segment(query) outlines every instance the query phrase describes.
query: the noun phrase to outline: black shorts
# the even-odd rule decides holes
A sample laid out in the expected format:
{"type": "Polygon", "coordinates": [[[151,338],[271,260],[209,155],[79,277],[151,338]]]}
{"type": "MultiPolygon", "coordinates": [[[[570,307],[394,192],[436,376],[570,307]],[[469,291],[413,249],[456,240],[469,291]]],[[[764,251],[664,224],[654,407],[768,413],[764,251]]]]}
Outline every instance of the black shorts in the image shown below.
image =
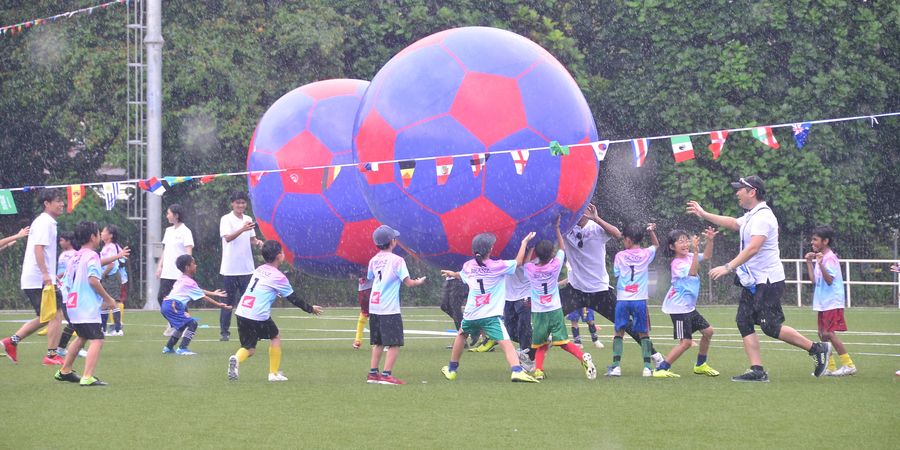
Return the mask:
{"type": "Polygon", "coordinates": [[[592,293],[587,293],[574,288],[570,284],[559,290],[564,314],[567,315],[572,312],[584,308],[590,308],[611,322],[615,323],[616,291],[610,287],[606,290],[592,293]]]}
{"type": "Polygon", "coordinates": [[[159,280],[158,293],[158,302],[161,304],[164,299],[168,296],[172,289],[176,281],[177,280],[171,279],[166,279],[162,278],[159,280]]]}
{"type": "MultiPolygon", "coordinates": [[[[37,316],[40,316],[41,303],[42,297],[42,291],[41,287],[36,289],[23,289],[23,292],[33,308],[37,316]]],[[[57,310],[65,312],[66,309],[63,303],[62,295],[60,290],[57,286],[55,289],[56,294],[57,310]]]]}
{"type": "Polygon", "coordinates": [[[400,314],[383,315],[375,314],[369,314],[370,342],[371,345],[391,346],[404,346],[404,334],[402,318],[400,314]]]}
{"type": "Polygon", "coordinates": [[[101,323],[79,323],[77,324],[70,324],[80,338],[88,340],[104,340],[104,335],[101,329],[101,323]]]}
{"type": "Polygon", "coordinates": [[[259,321],[246,318],[237,315],[237,325],[241,347],[248,349],[252,349],[256,347],[257,342],[261,339],[272,339],[279,336],[279,332],[278,328],[271,317],[264,321],[259,321]]]}
{"type": "Polygon", "coordinates": [[[784,280],[779,282],[756,285],[756,292],[752,293],[746,288],[741,288],[741,295],[736,316],[736,324],[743,338],[755,332],[755,325],[759,325],[767,335],[777,335],[785,319],[782,308],[781,301],[785,287],[784,280]]]}
{"type": "Polygon", "coordinates": [[[673,338],[677,340],[685,339],[692,340],[692,333],[703,330],[710,327],[708,322],[697,310],[686,313],[678,314],[670,314],[673,325],[673,338]]]}

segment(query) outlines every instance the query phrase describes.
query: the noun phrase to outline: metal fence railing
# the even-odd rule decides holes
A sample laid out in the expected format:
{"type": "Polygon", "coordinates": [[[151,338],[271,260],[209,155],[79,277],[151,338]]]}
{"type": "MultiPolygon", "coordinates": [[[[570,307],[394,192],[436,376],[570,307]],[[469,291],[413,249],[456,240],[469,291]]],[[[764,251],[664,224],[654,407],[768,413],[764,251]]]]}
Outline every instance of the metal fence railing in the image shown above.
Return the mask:
{"type": "MultiPolygon", "coordinates": [[[[893,286],[898,308],[900,308],[900,274],[893,274],[893,281],[876,281],[856,280],[852,279],[851,264],[872,264],[887,265],[899,263],[897,260],[873,259],[841,259],[840,261],[843,267],[842,273],[846,296],[846,308],[852,307],[852,288],[854,285],[859,286],[893,286]]],[[[797,307],[802,306],[802,299],[803,289],[802,285],[807,284],[812,284],[812,281],[803,278],[807,275],[806,263],[805,259],[782,259],[782,263],[786,265],[794,265],[793,280],[789,271],[786,271],[786,284],[794,284],[796,287],[796,293],[797,307]]]]}

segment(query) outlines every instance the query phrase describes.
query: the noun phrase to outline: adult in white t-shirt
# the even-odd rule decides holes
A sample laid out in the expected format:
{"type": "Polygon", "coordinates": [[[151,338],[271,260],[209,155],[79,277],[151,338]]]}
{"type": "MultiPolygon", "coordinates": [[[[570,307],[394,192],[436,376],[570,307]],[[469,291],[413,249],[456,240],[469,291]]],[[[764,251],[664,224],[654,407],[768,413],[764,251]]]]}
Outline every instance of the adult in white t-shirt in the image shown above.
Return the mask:
{"type": "Polygon", "coordinates": [[[166,217],[171,226],[166,228],[163,239],[163,255],[158,264],[156,275],[159,279],[158,301],[161,304],[173,287],[175,282],[182,274],[175,265],[176,258],[184,254],[192,254],[194,243],[191,231],[183,222],[184,209],[178,204],[174,204],[167,207],[166,217]]]}
{"type": "MultiPolygon", "coordinates": [[[[27,240],[20,281],[21,288],[33,307],[37,316],[20,327],[15,334],[1,341],[8,358],[17,363],[17,344],[45,325],[48,327],[47,340],[47,354],[42,362],[46,365],[62,365],[64,360],[55,353],[60,339],[62,313],[58,313],[49,322],[41,323],[40,318],[42,290],[44,286],[51,285],[56,286],[57,246],[57,218],[63,214],[65,204],[62,192],[55,189],[44,189],[39,194],[38,199],[44,211],[32,222],[27,240]]],[[[57,287],[56,291],[57,303],[57,311],[64,311],[61,293],[57,287]]]]}
{"type": "MultiPolygon", "coordinates": [[[[227,296],[224,303],[236,308],[240,297],[246,289],[255,269],[252,250],[252,246],[262,247],[264,241],[257,239],[255,229],[256,224],[250,215],[244,214],[249,200],[246,193],[241,190],[231,193],[230,200],[232,211],[221,218],[220,223],[220,235],[222,239],[222,256],[220,268],[220,274],[222,275],[227,296]]],[[[232,311],[228,309],[222,309],[220,313],[220,341],[229,341],[232,311]]]]}
{"type": "Polygon", "coordinates": [[[779,231],[777,218],[765,201],[765,187],[762,179],[754,175],[731,183],[740,207],[747,211],[742,217],[738,218],[713,214],[705,211],[696,201],[689,201],[686,207],[688,212],[717,225],[740,233],[740,253],[724,265],[713,268],[708,272],[713,281],[733,272],[737,272],[736,282],[742,287],[736,320],[751,367],[746,373],[733,377],[733,381],[768,382],[768,377],[762,365],[759,340],[754,325],[759,324],[763,332],[767,335],[808,351],[815,361],[814,375],[818,377],[824,372],[831,349],[828,343],[814,343],[789,326],[783,324],[784,320],[781,301],[785,286],[785,277],[778,244],[779,231]]]}

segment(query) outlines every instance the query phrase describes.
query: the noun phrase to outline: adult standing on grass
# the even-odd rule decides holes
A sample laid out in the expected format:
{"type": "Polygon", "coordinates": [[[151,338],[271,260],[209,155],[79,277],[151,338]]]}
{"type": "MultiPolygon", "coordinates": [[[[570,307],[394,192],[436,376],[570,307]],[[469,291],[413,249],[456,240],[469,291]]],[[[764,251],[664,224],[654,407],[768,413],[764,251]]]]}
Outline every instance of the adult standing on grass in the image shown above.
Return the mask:
{"type": "MultiPolygon", "coordinates": [[[[172,204],[167,208],[166,218],[172,226],[166,228],[163,239],[163,254],[159,261],[156,274],[160,281],[158,291],[158,301],[160,305],[170,292],[176,281],[182,275],[175,263],[178,257],[184,254],[191,255],[194,244],[191,230],[183,222],[184,209],[178,204],[172,204]]],[[[169,327],[163,335],[171,336],[175,330],[169,327]]]]}
{"type": "MultiPolygon", "coordinates": [[[[227,295],[225,304],[236,307],[240,295],[246,290],[255,269],[252,251],[252,247],[261,247],[264,242],[256,238],[255,224],[251,216],[244,214],[249,199],[246,193],[242,191],[235,191],[230,195],[231,212],[223,216],[220,221],[220,235],[222,239],[222,256],[220,270],[227,295]]],[[[233,311],[229,308],[223,308],[220,312],[220,341],[228,341],[230,337],[230,327],[233,311]]]]}
{"type": "MultiPolygon", "coordinates": [[[[57,218],[63,214],[65,204],[61,191],[53,189],[45,189],[40,192],[38,199],[44,211],[32,222],[27,240],[20,281],[21,288],[35,310],[36,317],[20,327],[15,334],[1,341],[7,355],[13,362],[17,362],[17,344],[45,325],[48,329],[47,338],[47,353],[43,360],[43,365],[63,365],[63,360],[56,353],[61,334],[61,321],[63,314],[58,313],[48,322],[42,323],[40,318],[42,293],[43,286],[56,286],[57,240],[57,218]]],[[[62,309],[62,296],[60,290],[56,288],[57,312],[62,309]]]]}
{"type": "Polygon", "coordinates": [[[751,366],[744,374],[732,377],[732,381],[747,382],[768,382],[768,377],[763,367],[758,336],[755,331],[755,325],[759,325],[766,335],[808,351],[815,364],[813,373],[817,378],[824,372],[831,352],[831,344],[820,342],[814,343],[789,326],[783,325],[784,319],[781,301],[785,285],[785,276],[778,243],[779,230],[777,218],[765,201],[765,187],[762,179],[755,175],[731,183],[740,206],[748,212],[739,218],[712,214],[706,211],[695,201],[687,202],[687,212],[721,227],[740,233],[740,252],[730,261],[709,271],[710,276],[714,281],[730,273],[737,273],[735,281],[742,287],[735,321],[743,339],[743,345],[751,366]]]}

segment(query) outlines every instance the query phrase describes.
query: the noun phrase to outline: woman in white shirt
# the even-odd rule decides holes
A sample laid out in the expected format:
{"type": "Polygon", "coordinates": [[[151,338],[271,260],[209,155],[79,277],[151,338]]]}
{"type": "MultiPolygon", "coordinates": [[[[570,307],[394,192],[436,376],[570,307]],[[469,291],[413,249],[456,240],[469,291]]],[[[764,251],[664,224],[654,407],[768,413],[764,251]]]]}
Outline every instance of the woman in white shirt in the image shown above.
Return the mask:
{"type": "Polygon", "coordinates": [[[191,255],[194,244],[191,230],[183,222],[183,208],[178,204],[174,204],[167,207],[166,218],[172,226],[166,228],[163,239],[163,254],[159,261],[156,274],[159,281],[158,300],[160,304],[170,292],[175,282],[181,275],[175,264],[176,259],[183,254],[191,255]]]}

